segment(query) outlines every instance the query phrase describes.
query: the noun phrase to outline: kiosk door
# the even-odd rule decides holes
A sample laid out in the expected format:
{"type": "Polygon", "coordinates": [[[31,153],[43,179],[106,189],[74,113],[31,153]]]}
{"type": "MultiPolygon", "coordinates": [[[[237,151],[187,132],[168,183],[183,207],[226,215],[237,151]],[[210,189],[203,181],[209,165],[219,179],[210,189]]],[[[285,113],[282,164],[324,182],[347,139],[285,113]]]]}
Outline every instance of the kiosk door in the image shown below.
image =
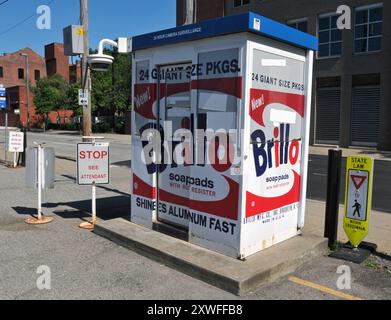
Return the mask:
{"type": "Polygon", "coordinates": [[[191,165],[193,161],[193,141],[192,134],[194,121],[191,110],[191,74],[190,76],[191,65],[184,64],[160,67],[160,72],[159,99],[160,103],[159,110],[159,126],[164,133],[162,140],[163,147],[162,154],[164,154],[157,181],[158,213],[158,220],[173,224],[187,229],[189,225],[188,218],[188,210],[190,198],[191,178],[191,165]]]}

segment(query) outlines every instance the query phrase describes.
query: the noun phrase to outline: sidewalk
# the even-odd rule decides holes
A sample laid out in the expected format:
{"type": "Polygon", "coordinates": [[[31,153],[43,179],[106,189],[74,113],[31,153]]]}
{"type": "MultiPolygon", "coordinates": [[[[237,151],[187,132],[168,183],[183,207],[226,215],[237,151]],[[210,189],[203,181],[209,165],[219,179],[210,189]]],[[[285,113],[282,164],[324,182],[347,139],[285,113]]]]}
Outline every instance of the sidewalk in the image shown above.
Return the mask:
{"type": "MultiPolygon", "coordinates": [[[[365,239],[365,241],[377,244],[378,247],[377,252],[391,256],[391,214],[372,210],[371,213],[370,223],[368,236],[365,239]]],[[[323,237],[325,221],[325,202],[307,199],[306,224],[303,232],[309,233],[323,237]]],[[[344,208],[341,204],[339,213],[338,234],[338,240],[344,243],[348,242],[348,239],[343,229],[344,208]]]]}
{"type": "MultiPolygon", "coordinates": [[[[391,151],[380,151],[374,148],[360,148],[353,147],[349,148],[340,148],[343,152],[343,157],[354,156],[368,156],[372,157],[376,160],[380,160],[391,161],[391,151]]],[[[97,133],[93,136],[98,136],[103,137],[107,140],[118,141],[124,141],[131,142],[131,136],[127,134],[105,133],[97,133]]],[[[310,155],[315,155],[328,156],[328,150],[331,149],[337,148],[337,146],[325,145],[317,145],[315,146],[310,146],[309,151],[310,155]]],[[[52,135],[65,135],[82,136],[78,131],[50,130],[49,130],[45,132],[38,131],[34,131],[34,133],[40,133],[52,135]]],[[[4,130],[4,127],[0,127],[0,130],[4,130]]],[[[12,127],[8,129],[13,130],[12,127]]]]}
{"type": "MultiPolygon", "coordinates": [[[[343,156],[345,157],[352,156],[369,156],[373,158],[375,160],[380,160],[391,161],[391,152],[389,151],[380,151],[375,149],[367,148],[339,148],[343,152],[343,156]]],[[[310,146],[310,150],[309,151],[311,155],[317,155],[328,156],[328,150],[337,148],[336,146],[310,146]]]]}
{"type": "MultiPolygon", "coordinates": [[[[103,137],[107,140],[124,141],[129,141],[131,140],[131,136],[127,134],[107,133],[94,133],[91,135],[99,137],[103,137]]],[[[66,135],[81,136],[81,134],[77,131],[72,131],[50,130],[45,131],[47,132],[39,131],[34,131],[34,133],[42,133],[52,135],[66,135]]]]}

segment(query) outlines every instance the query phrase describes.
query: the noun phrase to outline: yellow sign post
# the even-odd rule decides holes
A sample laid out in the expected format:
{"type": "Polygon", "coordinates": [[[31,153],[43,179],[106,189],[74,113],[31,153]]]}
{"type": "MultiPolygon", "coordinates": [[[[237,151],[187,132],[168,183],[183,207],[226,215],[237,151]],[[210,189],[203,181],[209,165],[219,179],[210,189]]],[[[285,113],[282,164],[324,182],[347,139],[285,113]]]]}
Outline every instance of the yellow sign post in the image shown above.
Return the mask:
{"type": "Polygon", "coordinates": [[[343,226],[352,246],[357,247],[366,236],[368,234],[372,197],[373,171],[374,164],[372,158],[368,157],[353,156],[347,158],[346,183],[344,219],[343,226]]]}

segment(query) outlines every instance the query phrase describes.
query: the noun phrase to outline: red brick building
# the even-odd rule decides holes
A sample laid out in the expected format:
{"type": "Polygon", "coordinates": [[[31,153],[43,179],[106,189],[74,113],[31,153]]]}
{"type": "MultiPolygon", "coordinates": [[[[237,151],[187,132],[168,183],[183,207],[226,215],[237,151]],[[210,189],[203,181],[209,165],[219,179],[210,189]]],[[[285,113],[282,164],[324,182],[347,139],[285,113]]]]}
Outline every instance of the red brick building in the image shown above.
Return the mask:
{"type": "MultiPolygon", "coordinates": [[[[21,54],[27,54],[29,65],[29,80],[30,86],[35,86],[37,80],[46,76],[46,68],[45,59],[29,48],[25,48],[16,52],[0,56],[0,83],[4,84],[7,90],[7,99],[10,110],[9,114],[10,126],[16,126],[20,121],[20,124],[26,126],[27,124],[26,82],[27,75],[26,70],[26,58],[21,54]]],[[[35,108],[33,104],[33,96],[30,89],[29,110],[31,123],[38,121],[35,115],[35,108]]],[[[4,125],[4,113],[3,111],[0,120],[0,125],[4,125]]]]}
{"type": "Polygon", "coordinates": [[[64,45],[59,43],[53,43],[45,46],[45,51],[46,69],[48,77],[58,74],[62,76],[65,79],[69,81],[69,58],[64,55],[64,45]]]}
{"type": "MultiPolygon", "coordinates": [[[[57,43],[53,43],[45,46],[45,58],[41,56],[29,48],[27,48],[11,53],[0,56],[0,84],[3,84],[7,90],[7,100],[9,108],[9,125],[14,127],[19,126],[27,127],[26,79],[27,75],[26,68],[26,57],[21,54],[27,54],[29,65],[29,81],[30,85],[29,100],[29,117],[31,127],[42,127],[43,123],[43,118],[35,114],[35,107],[33,101],[34,95],[30,87],[36,87],[36,83],[39,79],[58,74],[68,81],[74,83],[80,80],[80,66],[76,65],[69,65],[69,61],[68,57],[64,55],[64,49],[63,44],[57,43]]],[[[49,118],[52,123],[60,122],[65,124],[72,116],[72,111],[63,111],[50,113],[49,118]]],[[[0,112],[0,126],[4,126],[4,112],[0,112]]]]}
{"type": "MultiPolygon", "coordinates": [[[[195,8],[196,21],[202,21],[216,18],[225,16],[225,0],[196,0],[195,3],[195,8]]],[[[184,25],[186,18],[186,0],[177,0],[176,10],[176,14],[177,26],[184,25]]]]}

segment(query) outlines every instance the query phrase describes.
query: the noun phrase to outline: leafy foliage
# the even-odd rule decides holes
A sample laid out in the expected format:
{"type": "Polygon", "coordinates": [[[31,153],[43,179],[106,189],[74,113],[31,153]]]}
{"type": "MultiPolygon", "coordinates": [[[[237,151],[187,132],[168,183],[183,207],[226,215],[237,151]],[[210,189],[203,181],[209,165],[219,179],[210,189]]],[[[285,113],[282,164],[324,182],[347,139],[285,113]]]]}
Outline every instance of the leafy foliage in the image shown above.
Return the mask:
{"type": "Polygon", "coordinates": [[[107,72],[92,71],[92,108],[94,113],[98,115],[112,115],[115,113],[122,113],[128,110],[130,110],[132,98],[131,93],[131,59],[130,55],[120,54],[115,50],[106,50],[106,54],[112,55],[115,59],[111,69],[107,72]]]}
{"type": "MultiPolygon", "coordinates": [[[[126,54],[120,54],[115,50],[106,50],[106,54],[112,55],[115,59],[112,68],[107,72],[91,72],[92,84],[92,113],[97,116],[119,115],[130,109],[132,100],[131,91],[131,56],[126,54]]],[[[80,84],[70,84],[59,75],[39,80],[34,90],[34,102],[37,114],[46,115],[53,111],[66,110],[73,110],[76,115],[82,115],[82,108],[78,104],[78,91],[80,88],[80,84]]]]}
{"type": "Polygon", "coordinates": [[[64,109],[73,110],[77,112],[78,106],[78,93],[79,85],[75,84],[70,84],[66,81],[59,75],[55,75],[47,78],[40,79],[37,83],[35,88],[33,89],[34,93],[34,104],[36,108],[36,113],[47,116],[50,112],[59,110],[64,109]]]}

